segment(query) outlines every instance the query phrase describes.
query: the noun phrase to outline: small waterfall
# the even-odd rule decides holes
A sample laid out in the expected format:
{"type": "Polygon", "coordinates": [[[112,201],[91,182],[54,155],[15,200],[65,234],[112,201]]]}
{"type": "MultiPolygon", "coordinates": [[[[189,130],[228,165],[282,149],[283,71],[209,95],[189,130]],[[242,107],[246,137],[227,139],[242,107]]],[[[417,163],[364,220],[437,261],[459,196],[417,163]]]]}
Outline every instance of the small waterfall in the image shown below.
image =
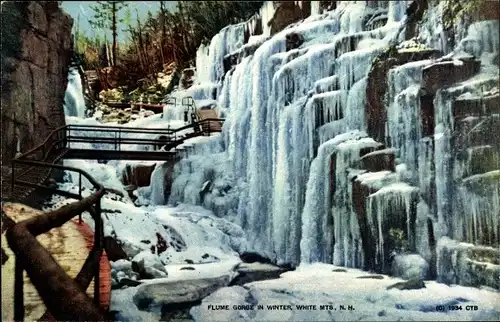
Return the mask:
{"type": "Polygon", "coordinates": [[[68,83],[67,88],[65,93],[64,104],[64,110],[65,116],[72,116],[81,118],[85,117],[86,108],[83,93],[83,88],[81,78],[79,73],[76,68],[72,67],[69,71],[68,78],[68,83]]]}

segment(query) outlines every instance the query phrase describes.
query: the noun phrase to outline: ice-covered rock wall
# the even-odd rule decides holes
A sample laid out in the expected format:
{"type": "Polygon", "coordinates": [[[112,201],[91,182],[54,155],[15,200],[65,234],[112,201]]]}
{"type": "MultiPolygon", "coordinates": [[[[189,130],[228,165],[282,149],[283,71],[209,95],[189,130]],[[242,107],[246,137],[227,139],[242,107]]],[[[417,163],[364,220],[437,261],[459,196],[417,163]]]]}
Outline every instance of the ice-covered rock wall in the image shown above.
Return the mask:
{"type": "Polygon", "coordinates": [[[247,233],[251,250],[262,253],[279,263],[324,262],[389,272],[394,255],[413,254],[419,264],[424,260],[436,271],[436,241],[443,236],[463,241],[499,246],[498,140],[489,139],[486,131],[498,131],[498,21],[484,21],[471,24],[451,51],[441,22],[432,7],[426,10],[416,38],[405,39],[410,1],[371,2],[339,1],[335,10],[312,16],[279,32],[270,38],[263,35],[244,36],[248,23],[226,27],[212,39],[209,49],[201,46],[197,60],[197,84],[190,90],[196,99],[214,99],[226,118],[222,135],[214,140],[213,149],[187,158],[177,168],[170,203],[193,202],[201,204],[241,225],[247,233]],[[429,32],[434,27],[439,37],[429,32]]]}

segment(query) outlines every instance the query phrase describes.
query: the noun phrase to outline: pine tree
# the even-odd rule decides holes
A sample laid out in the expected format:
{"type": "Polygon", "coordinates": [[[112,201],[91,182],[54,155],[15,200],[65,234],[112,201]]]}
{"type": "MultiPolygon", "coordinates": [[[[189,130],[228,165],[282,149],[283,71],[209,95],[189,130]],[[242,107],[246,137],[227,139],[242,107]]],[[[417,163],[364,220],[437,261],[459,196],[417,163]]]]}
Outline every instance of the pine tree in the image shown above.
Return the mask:
{"type": "MultiPolygon", "coordinates": [[[[126,6],[125,1],[97,1],[97,5],[90,6],[94,12],[94,18],[89,20],[89,22],[93,27],[101,30],[105,32],[108,30],[111,30],[112,36],[112,42],[111,55],[112,65],[115,66],[117,58],[117,35],[118,23],[124,22],[124,19],[118,19],[118,12],[126,6]]],[[[109,56],[108,61],[109,63],[109,56]]]]}

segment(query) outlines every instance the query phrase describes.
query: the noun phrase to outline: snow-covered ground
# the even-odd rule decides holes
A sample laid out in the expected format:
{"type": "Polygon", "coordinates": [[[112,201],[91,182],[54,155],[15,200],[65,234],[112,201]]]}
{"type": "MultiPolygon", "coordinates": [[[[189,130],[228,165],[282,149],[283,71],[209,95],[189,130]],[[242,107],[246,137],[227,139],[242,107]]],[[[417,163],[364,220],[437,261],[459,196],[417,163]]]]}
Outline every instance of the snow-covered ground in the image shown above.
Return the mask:
{"type": "MultiPolygon", "coordinates": [[[[300,265],[295,271],[284,273],[279,279],[249,283],[243,286],[223,287],[205,298],[200,305],[192,308],[190,312],[196,321],[271,321],[378,320],[392,321],[399,320],[431,320],[436,321],[483,320],[498,320],[500,316],[500,294],[493,289],[456,286],[449,286],[432,281],[426,281],[424,289],[412,290],[385,289],[404,280],[383,275],[374,278],[358,278],[372,275],[364,271],[325,264],[300,265]],[[298,309],[302,305],[310,307],[298,309]]],[[[113,235],[119,240],[127,244],[126,251],[132,255],[150,248],[150,244],[143,244],[142,240],[156,240],[156,231],[169,238],[182,240],[182,247],[167,248],[159,257],[168,273],[168,277],[140,281],[144,283],[156,283],[227,276],[236,277],[235,268],[240,262],[237,252],[245,245],[245,235],[239,226],[214,216],[211,212],[200,207],[185,205],[174,207],[160,206],[136,207],[130,201],[110,195],[103,198],[101,207],[105,210],[105,235],[113,235]]],[[[161,319],[161,308],[153,307],[148,311],[140,311],[132,300],[139,287],[127,287],[112,291],[111,311],[116,311],[120,321],[152,321],[161,319]]],[[[54,197],[55,207],[71,201],[54,197]]],[[[60,186],[67,190],[75,189],[71,184],[65,183],[60,186]]],[[[84,214],[85,221],[92,226],[92,219],[84,214]]],[[[88,195],[91,191],[85,190],[83,194],[88,195]]]]}
{"type": "Polygon", "coordinates": [[[425,281],[425,288],[413,290],[386,289],[387,287],[403,280],[382,275],[375,275],[382,279],[365,278],[373,275],[357,269],[348,269],[326,264],[300,265],[295,271],[283,273],[279,279],[255,282],[240,286],[222,288],[204,299],[200,305],[191,309],[191,313],[196,321],[353,321],[361,320],[368,321],[378,320],[389,321],[423,321],[496,320],[500,319],[500,293],[490,290],[459,286],[449,286],[432,281],[425,281]],[[213,310],[219,305],[228,305],[229,309],[213,310]]]}

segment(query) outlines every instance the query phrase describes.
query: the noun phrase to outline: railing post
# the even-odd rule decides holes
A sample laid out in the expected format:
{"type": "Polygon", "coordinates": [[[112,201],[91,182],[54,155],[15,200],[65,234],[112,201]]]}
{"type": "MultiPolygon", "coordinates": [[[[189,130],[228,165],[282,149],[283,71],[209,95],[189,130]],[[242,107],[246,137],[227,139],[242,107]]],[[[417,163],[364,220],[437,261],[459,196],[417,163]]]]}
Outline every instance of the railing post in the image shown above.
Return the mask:
{"type": "MultiPolygon", "coordinates": [[[[82,184],[81,186],[82,179],[82,175],[83,174],[79,173],[79,196],[81,201],[82,197],[82,184]]],[[[79,224],[82,224],[82,213],[80,213],[79,216],[79,224]]]]}
{"type": "MultiPolygon", "coordinates": [[[[102,227],[101,210],[101,198],[96,202],[96,206],[95,208],[96,212],[94,232],[94,242],[97,246],[100,251],[102,251],[101,240],[102,227]]],[[[94,302],[98,307],[100,304],[100,262],[101,258],[99,256],[94,279],[94,302]]]]}
{"type": "Polygon", "coordinates": [[[18,255],[16,255],[15,266],[14,289],[14,321],[24,321],[24,295],[23,291],[24,285],[23,274],[23,270],[21,262],[18,258],[18,255]]]}
{"type": "Polygon", "coordinates": [[[119,141],[118,150],[121,151],[121,128],[119,128],[118,131],[118,139],[119,141]]]}
{"type": "Polygon", "coordinates": [[[115,130],[114,135],[115,147],[114,149],[116,152],[117,148],[117,133],[115,130]]]}

